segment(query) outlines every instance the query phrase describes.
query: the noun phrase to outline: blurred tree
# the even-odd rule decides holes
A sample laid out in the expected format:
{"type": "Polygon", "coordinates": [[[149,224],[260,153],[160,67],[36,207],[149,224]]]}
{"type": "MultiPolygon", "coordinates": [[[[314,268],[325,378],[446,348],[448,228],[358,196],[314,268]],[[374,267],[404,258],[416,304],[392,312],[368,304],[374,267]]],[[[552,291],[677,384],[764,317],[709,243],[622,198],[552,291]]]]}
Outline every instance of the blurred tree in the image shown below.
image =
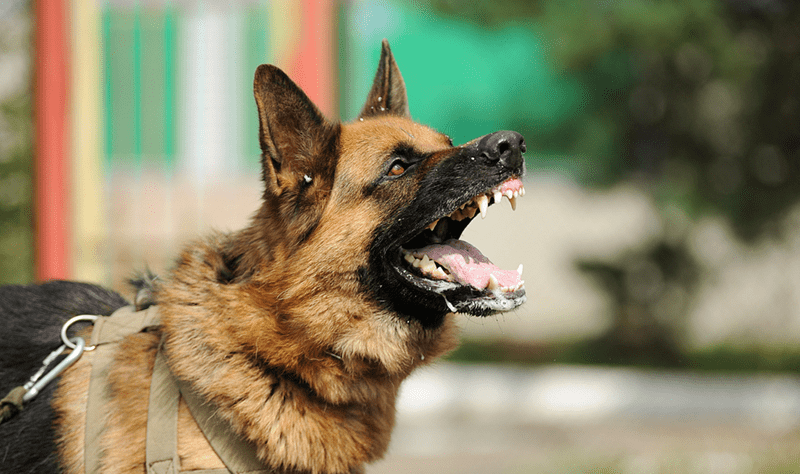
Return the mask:
{"type": "Polygon", "coordinates": [[[0,18],[0,284],[11,283],[27,283],[33,280],[32,206],[31,202],[32,192],[31,178],[32,174],[32,125],[29,64],[30,50],[29,24],[30,19],[27,1],[10,7],[0,18]]]}
{"type": "Polygon", "coordinates": [[[698,275],[698,266],[681,241],[674,242],[660,241],[645,249],[631,250],[611,262],[592,260],[578,261],[578,268],[586,274],[592,277],[611,298],[611,324],[600,336],[576,345],[564,358],[582,362],[669,367],[681,367],[687,363],[683,346],[686,310],[690,302],[689,298],[698,275]]]}
{"type": "Polygon", "coordinates": [[[535,124],[520,124],[532,149],[557,149],[570,159],[589,153],[596,164],[587,178],[590,183],[604,185],[632,178],[649,187],[663,202],[674,202],[694,216],[711,211],[726,216],[741,237],[752,240],[770,229],[800,197],[800,3],[777,0],[679,0],[668,2],[637,0],[622,2],[569,2],[558,0],[498,0],[471,2],[429,0],[438,11],[492,27],[511,22],[528,26],[544,38],[550,61],[566,75],[579,77],[588,91],[582,114],[547,136],[536,135],[535,124]]]}
{"type": "MultiPolygon", "coordinates": [[[[631,0],[623,2],[569,2],[561,0],[498,0],[471,2],[429,0],[441,14],[457,16],[492,28],[511,23],[525,25],[543,38],[548,58],[566,77],[579,78],[587,93],[581,110],[548,135],[537,134],[536,124],[513,124],[524,133],[531,151],[556,150],[563,156],[596,164],[586,167],[585,183],[608,186],[625,179],[635,181],[655,196],[664,209],[680,209],[694,219],[704,214],[724,215],[741,238],[752,241],[766,234],[779,233],[779,222],[800,198],[800,3],[780,0],[631,0]]],[[[635,249],[610,261],[580,261],[577,267],[598,282],[612,302],[609,331],[576,347],[577,359],[609,363],[638,363],[673,366],[681,365],[684,318],[698,270],[681,231],[670,234],[670,216],[664,213],[665,237],[644,249],[635,249]]]]}

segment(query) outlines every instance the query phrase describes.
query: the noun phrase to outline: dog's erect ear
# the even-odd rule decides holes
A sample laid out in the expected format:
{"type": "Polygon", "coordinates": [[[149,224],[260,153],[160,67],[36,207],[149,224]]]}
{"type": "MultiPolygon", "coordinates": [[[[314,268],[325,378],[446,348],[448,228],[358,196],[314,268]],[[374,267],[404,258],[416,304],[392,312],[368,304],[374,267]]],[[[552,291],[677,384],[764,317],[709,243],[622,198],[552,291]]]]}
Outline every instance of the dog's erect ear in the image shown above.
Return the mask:
{"type": "Polygon", "coordinates": [[[261,65],[256,70],[254,82],[254,93],[259,115],[259,136],[261,148],[263,153],[264,179],[268,181],[270,174],[291,173],[295,161],[312,156],[315,152],[314,147],[319,145],[319,138],[330,129],[325,119],[317,108],[300,88],[280,69],[271,65],[261,65]]]}
{"type": "Polygon", "coordinates": [[[373,84],[365,104],[359,117],[368,117],[387,113],[406,117],[410,116],[408,105],[406,89],[404,81],[390,49],[388,42],[385,38],[382,43],[382,48],[380,60],[373,84]]]}

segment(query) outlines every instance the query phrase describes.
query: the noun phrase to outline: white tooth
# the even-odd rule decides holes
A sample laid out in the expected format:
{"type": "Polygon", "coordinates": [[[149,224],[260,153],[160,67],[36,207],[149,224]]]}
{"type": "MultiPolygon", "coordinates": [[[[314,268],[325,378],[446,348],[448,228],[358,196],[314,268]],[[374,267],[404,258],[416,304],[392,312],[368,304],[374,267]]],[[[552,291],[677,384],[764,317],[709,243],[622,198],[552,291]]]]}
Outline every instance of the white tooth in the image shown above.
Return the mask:
{"type": "Polygon", "coordinates": [[[495,204],[499,204],[501,200],[503,195],[502,194],[499,190],[495,190],[493,195],[495,204]]]}
{"type": "Polygon", "coordinates": [[[512,196],[513,198],[513,191],[509,189],[510,190],[506,190],[506,192],[504,194],[506,197],[510,199],[512,196]]]}
{"type": "Polygon", "coordinates": [[[447,275],[442,268],[436,266],[435,270],[433,270],[432,274],[435,278],[443,280],[448,280],[447,275]]]}
{"type": "Polygon", "coordinates": [[[405,253],[404,255],[404,259],[408,262],[413,264],[413,263],[415,260],[415,258],[409,253],[405,253]]]}
{"type": "Polygon", "coordinates": [[[523,270],[523,264],[520,264],[517,270],[518,275],[521,277],[523,270]]]}
{"type": "Polygon", "coordinates": [[[524,196],[525,194],[525,189],[523,185],[521,188],[520,186],[519,192],[520,196],[524,196]]]}
{"type": "Polygon", "coordinates": [[[509,198],[510,203],[513,211],[514,210],[516,209],[516,197],[513,196],[509,198]]]}
{"type": "Polygon", "coordinates": [[[475,199],[478,203],[478,204],[482,218],[485,218],[486,216],[487,211],[489,203],[489,199],[486,195],[482,195],[475,199]]]}
{"type": "Polygon", "coordinates": [[[415,259],[412,263],[413,266],[419,268],[421,263],[422,262],[418,259],[415,259]]]}
{"type": "Polygon", "coordinates": [[[512,195],[514,198],[515,196],[515,198],[519,196],[519,191],[517,190],[515,190],[512,195]]]}
{"type": "Polygon", "coordinates": [[[488,283],[486,288],[490,290],[495,290],[499,288],[500,287],[499,283],[497,279],[494,275],[490,275],[488,283]]]}
{"type": "Polygon", "coordinates": [[[420,266],[421,269],[426,272],[430,272],[435,271],[436,267],[435,263],[431,260],[429,258],[427,255],[424,255],[421,261],[420,266]]]}

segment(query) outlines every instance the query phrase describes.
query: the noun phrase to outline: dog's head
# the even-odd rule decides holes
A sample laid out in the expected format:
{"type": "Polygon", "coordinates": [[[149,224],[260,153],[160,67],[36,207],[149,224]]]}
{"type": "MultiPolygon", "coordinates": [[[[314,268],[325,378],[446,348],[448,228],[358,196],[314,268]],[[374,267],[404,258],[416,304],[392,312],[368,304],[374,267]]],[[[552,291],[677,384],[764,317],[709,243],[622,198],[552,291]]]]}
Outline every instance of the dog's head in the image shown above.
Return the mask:
{"type": "Polygon", "coordinates": [[[281,265],[314,280],[322,273],[339,285],[349,282],[367,299],[403,318],[419,321],[424,327],[438,327],[448,312],[461,312],[481,316],[512,309],[525,302],[525,292],[518,270],[500,270],[472,246],[458,238],[477,213],[485,216],[486,208],[506,197],[514,206],[517,197],[525,192],[520,179],[524,172],[524,139],[516,132],[500,131],[455,147],[447,136],[413,121],[410,117],[404,82],[387,43],[384,40],[380,62],[369,96],[358,119],[345,125],[326,120],[306,95],[278,68],[266,64],[257,68],[254,87],[260,122],[260,138],[263,155],[264,204],[257,217],[271,265],[281,265]]]}

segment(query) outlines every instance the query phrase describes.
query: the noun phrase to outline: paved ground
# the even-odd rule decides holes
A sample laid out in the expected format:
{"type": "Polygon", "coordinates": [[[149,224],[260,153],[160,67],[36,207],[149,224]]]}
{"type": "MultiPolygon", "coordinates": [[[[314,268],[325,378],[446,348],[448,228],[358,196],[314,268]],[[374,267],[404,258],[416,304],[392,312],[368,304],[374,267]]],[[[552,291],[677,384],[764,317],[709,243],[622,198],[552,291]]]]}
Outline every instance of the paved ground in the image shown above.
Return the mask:
{"type": "Polygon", "coordinates": [[[404,472],[425,473],[536,473],[606,472],[640,474],[649,473],[707,473],[730,474],[757,472],[800,472],[800,381],[790,376],[708,376],[667,372],[557,366],[530,370],[500,367],[441,364],[415,375],[404,387],[398,409],[398,423],[387,458],[366,470],[371,474],[404,472]]]}

